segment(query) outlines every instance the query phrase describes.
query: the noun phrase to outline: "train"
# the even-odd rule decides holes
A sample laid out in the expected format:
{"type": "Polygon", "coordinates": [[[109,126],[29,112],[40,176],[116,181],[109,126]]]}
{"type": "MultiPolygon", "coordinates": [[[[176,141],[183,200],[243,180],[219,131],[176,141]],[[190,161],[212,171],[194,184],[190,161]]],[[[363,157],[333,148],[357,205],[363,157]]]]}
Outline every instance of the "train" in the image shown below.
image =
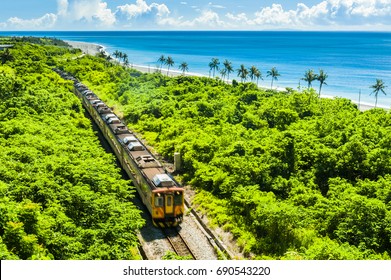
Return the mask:
{"type": "Polygon", "coordinates": [[[162,165],[139,139],[107,105],[90,89],[70,74],[58,69],[54,69],[62,78],[73,81],[74,85],[74,92],[97,125],[114,152],[120,164],[123,169],[131,179],[144,204],[151,215],[153,224],[158,227],[176,227],[183,221],[184,209],[184,188],[178,184],[162,165]]]}

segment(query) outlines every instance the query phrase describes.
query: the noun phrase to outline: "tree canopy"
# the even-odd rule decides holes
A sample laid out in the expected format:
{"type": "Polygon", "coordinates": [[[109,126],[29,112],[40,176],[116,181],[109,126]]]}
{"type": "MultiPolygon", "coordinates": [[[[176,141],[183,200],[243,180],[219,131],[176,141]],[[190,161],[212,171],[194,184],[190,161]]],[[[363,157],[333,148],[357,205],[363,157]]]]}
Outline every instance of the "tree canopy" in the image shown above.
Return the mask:
{"type": "MultiPolygon", "coordinates": [[[[105,65],[104,59],[85,56],[75,59],[51,61],[59,67],[73,74],[84,82],[121,115],[132,128],[141,133],[163,158],[171,161],[175,152],[181,152],[183,169],[178,178],[194,187],[197,192],[194,202],[198,210],[207,214],[212,223],[231,233],[247,258],[264,259],[389,259],[391,243],[391,156],[391,114],[383,109],[376,109],[360,112],[355,104],[344,98],[320,99],[312,88],[299,93],[292,90],[286,92],[258,89],[254,83],[228,84],[215,78],[178,76],[173,79],[159,73],[145,74],[115,65],[105,65]]],[[[4,118],[29,115],[33,107],[36,112],[48,107],[55,113],[67,106],[75,109],[59,117],[64,123],[69,122],[83,128],[83,133],[90,131],[79,111],[80,106],[67,90],[60,96],[68,96],[70,101],[57,108],[45,92],[34,90],[26,100],[18,95],[26,86],[25,80],[36,81],[18,73],[26,71],[24,67],[8,67],[10,63],[23,65],[23,60],[5,63],[2,72],[15,76],[10,83],[1,83],[1,92],[16,94],[20,103],[11,102],[4,118]],[[28,103],[23,114],[11,106],[28,103]]],[[[5,156],[18,157],[18,161],[5,159],[8,165],[17,164],[0,170],[1,178],[7,178],[0,185],[0,193],[9,193],[10,181],[24,170],[24,164],[33,162],[35,149],[49,154],[57,152],[57,146],[49,145],[39,149],[35,146],[40,133],[32,132],[33,136],[25,153],[6,152],[5,156]],[[23,163],[23,169],[16,166],[23,163]]],[[[19,210],[14,210],[2,217],[18,217],[4,222],[1,247],[18,246],[7,242],[25,239],[35,229],[23,226],[26,235],[20,234],[21,224],[40,219],[19,210]],[[6,239],[12,233],[20,239],[6,239]]],[[[46,193],[39,188],[35,193],[40,199],[34,200],[29,196],[31,189],[24,189],[15,183],[12,188],[19,191],[13,200],[17,209],[28,209],[33,213],[49,204],[42,203],[55,192],[46,193]]],[[[75,169],[65,165],[64,170],[46,166],[36,170],[55,170],[54,176],[60,184],[70,183],[84,189],[85,184],[95,187],[86,193],[96,192],[97,184],[77,183],[85,177],[74,175],[75,169]]],[[[26,136],[26,124],[17,122],[10,128],[2,129],[2,142],[14,140],[15,132],[26,136]]],[[[80,207],[66,211],[64,215],[78,215],[95,230],[89,215],[79,214],[80,207]]],[[[77,202],[85,206],[81,197],[61,193],[61,199],[56,197],[51,200],[77,202]]],[[[45,74],[46,65],[30,63],[28,67],[45,74]]],[[[46,60],[44,56],[28,54],[25,58],[33,61],[46,60]]],[[[249,72],[243,66],[238,76],[245,81],[249,72]]],[[[72,227],[63,229],[65,235],[77,231],[72,227]]],[[[73,253],[84,246],[74,242],[73,253]]],[[[70,85],[63,81],[63,88],[58,86],[56,92],[70,85]]],[[[8,258],[14,257],[12,251],[6,251],[8,258]]],[[[51,182],[53,190],[62,188],[51,182]]],[[[67,146],[60,151],[75,151],[67,146]]],[[[33,83],[36,88],[46,83],[33,83]]],[[[67,207],[59,203],[56,209],[67,207]]],[[[4,145],[11,149],[18,145],[4,145]]],[[[100,164],[92,165],[97,171],[100,164]]],[[[62,163],[73,162],[65,158],[62,163]]],[[[75,228],[84,226],[76,223],[75,228]]]]}
{"type": "MultiPolygon", "coordinates": [[[[391,196],[390,126],[391,114],[379,108],[360,113],[355,104],[344,98],[326,99],[319,98],[314,90],[281,92],[259,89],[252,83],[230,85],[220,80],[203,77],[181,77],[169,78],[158,73],[144,74],[132,70],[115,67],[104,70],[98,61],[90,58],[80,58],[64,65],[65,70],[76,74],[106,101],[123,115],[129,126],[141,133],[166,160],[172,160],[174,152],[181,152],[184,169],[178,177],[198,190],[195,201],[198,206],[198,210],[208,214],[213,223],[232,233],[247,258],[308,259],[388,259],[390,254],[391,220],[390,206],[391,196]]],[[[238,74],[244,80],[248,70],[242,67],[238,74]]]]}
{"type": "Polygon", "coordinates": [[[40,46],[24,41],[12,41],[15,45],[11,52],[14,58],[5,62],[0,68],[0,170],[0,259],[130,259],[139,258],[137,249],[138,241],[136,233],[143,224],[139,211],[132,202],[134,190],[129,181],[123,180],[113,155],[105,152],[93,130],[90,122],[85,116],[80,102],[73,93],[73,84],[60,78],[51,68],[59,62],[66,63],[67,59],[81,55],[64,47],[40,46]]]}

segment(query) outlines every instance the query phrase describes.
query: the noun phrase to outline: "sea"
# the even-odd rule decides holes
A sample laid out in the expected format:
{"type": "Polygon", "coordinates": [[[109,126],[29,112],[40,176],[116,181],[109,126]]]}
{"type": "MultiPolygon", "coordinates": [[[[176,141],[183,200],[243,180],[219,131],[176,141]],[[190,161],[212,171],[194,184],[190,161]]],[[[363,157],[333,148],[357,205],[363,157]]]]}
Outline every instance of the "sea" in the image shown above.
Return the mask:
{"type": "MultiPolygon", "coordinates": [[[[182,62],[186,62],[189,66],[189,72],[210,76],[209,62],[214,58],[218,58],[220,62],[220,69],[224,60],[230,60],[235,70],[243,64],[247,69],[254,65],[261,71],[264,79],[259,81],[259,86],[270,88],[271,84],[271,77],[267,77],[267,71],[275,66],[280,75],[273,85],[280,88],[306,89],[307,85],[303,78],[306,71],[312,69],[316,74],[321,69],[327,73],[328,77],[322,89],[322,95],[326,97],[343,97],[367,105],[375,105],[375,97],[371,86],[375,84],[377,79],[383,80],[386,86],[385,91],[386,95],[380,92],[378,96],[378,107],[391,108],[391,32],[309,32],[287,31],[92,31],[59,31],[19,32],[0,32],[0,36],[30,36],[53,37],[65,40],[80,41],[103,45],[108,53],[112,53],[117,50],[128,54],[130,64],[157,67],[161,66],[158,60],[161,55],[172,57],[175,63],[172,69],[177,69],[182,62]]],[[[236,72],[231,74],[230,78],[239,80],[236,72]]],[[[312,86],[318,91],[319,83],[315,81],[312,86]]]]}

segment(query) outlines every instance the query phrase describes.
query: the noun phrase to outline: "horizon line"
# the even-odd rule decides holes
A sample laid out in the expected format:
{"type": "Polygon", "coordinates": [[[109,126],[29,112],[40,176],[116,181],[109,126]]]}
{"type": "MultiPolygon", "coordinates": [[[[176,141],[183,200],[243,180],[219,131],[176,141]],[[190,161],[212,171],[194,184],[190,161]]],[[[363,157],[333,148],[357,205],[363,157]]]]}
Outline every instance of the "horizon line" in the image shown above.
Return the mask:
{"type": "Polygon", "coordinates": [[[207,29],[196,29],[186,30],[180,29],[174,30],[152,29],[145,30],[141,29],[133,30],[98,30],[93,30],[0,30],[0,34],[3,32],[317,32],[321,33],[326,32],[335,32],[335,33],[339,32],[344,33],[348,32],[365,33],[391,33],[391,30],[352,30],[346,29],[337,30],[333,29],[327,30],[317,30],[285,29],[277,29],[279,30],[269,29],[262,30],[244,29],[239,30],[237,29],[213,30],[207,29]]]}

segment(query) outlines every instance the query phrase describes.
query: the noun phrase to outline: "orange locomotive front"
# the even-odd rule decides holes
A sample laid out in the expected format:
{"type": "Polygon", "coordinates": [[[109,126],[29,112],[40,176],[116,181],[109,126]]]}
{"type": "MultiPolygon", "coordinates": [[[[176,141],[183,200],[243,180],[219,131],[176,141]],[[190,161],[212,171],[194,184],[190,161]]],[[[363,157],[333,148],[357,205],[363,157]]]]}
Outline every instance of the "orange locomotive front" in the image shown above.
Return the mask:
{"type": "MultiPolygon", "coordinates": [[[[152,200],[152,216],[153,222],[156,226],[165,227],[169,227],[176,226],[182,222],[184,210],[184,205],[183,188],[181,188],[174,186],[161,188],[153,191],[152,200]]],[[[167,175],[165,174],[158,174],[161,175],[167,175]]]]}

